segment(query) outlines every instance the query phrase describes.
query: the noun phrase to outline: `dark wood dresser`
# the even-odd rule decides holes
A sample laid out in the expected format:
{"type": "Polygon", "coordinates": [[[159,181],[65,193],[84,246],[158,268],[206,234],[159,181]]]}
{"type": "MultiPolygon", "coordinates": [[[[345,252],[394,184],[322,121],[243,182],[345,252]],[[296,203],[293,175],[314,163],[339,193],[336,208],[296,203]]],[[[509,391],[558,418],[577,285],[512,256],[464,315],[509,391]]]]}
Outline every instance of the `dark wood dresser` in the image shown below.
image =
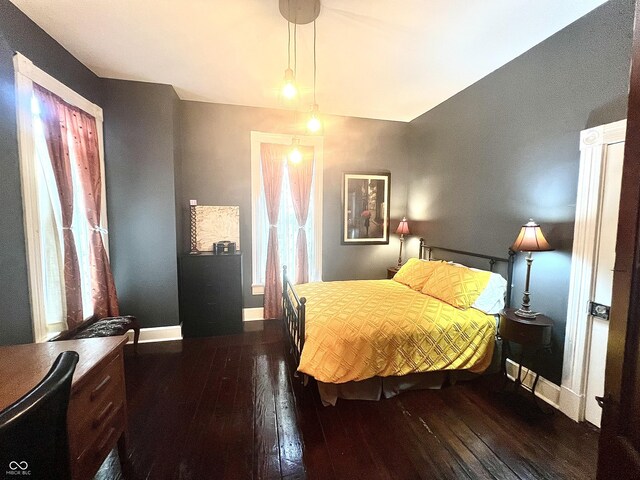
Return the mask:
{"type": "Polygon", "coordinates": [[[240,253],[233,254],[215,255],[208,252],[195,255],[185,255],[181,257],[180,268],[180,315],[183,337],[197,337],[230,334],[242,332],[242,257],[240,253]]]}
{"type": "Polygon", "coordinates": [[[127,410],[125,391],[123,348],[127,340],[127,336],[62,341],[0,347],[0,410],[4,409],[23,396],[43,379],[59,354],[64,351],[77,351],[80,358],[74,373],[67,419],[72,477],[76,479],[91,479],[110,451],[118,444],[122,461],[126,458],[127,410]]]}

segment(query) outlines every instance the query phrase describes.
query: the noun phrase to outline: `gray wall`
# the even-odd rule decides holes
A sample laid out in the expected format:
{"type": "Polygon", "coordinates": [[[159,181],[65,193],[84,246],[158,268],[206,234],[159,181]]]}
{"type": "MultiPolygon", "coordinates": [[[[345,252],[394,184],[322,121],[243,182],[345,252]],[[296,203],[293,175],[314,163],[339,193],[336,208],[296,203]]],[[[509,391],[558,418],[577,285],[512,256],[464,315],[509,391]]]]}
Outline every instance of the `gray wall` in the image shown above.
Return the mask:
{"type": "MultiPolygon", "coordinates": [[[[531,284],[533,307],[554,319],[553,356],[541,372],[550,380],[560,383],[579,161],[579,132],[585,128],[625,118],[628,85],[633,13],[633,0],[612,0],[437,107],[414,120],[409,126],[411,147],[408,203],[410,219],[420,221],[417,229],[432,244],[503,256],[516,236],[520,226],[531,217],[540,223],[555,252],[534,254],[531,284]]],[[[522,254],[517,257],[513,302],[519,305],[524,281],[524,259],[522,254]]]]}
{"type": "MultiPolygon", "coordinates": [[[[180,122],[182,151],[181,160],[181,189],[183,252],[188,251],[188,199],[197,199],[201,205],[239,205],[241,220],[241,245],[244,252],[243,267],[245,308],[262,306],[262,296],[251,296],[251,197],[250,132],[298,133],[293,112],[288,111],[193,102],[181,102],[180,122]]],[[[387,170],[391,172],[391,205],[392,228],[397,226],[397,219],[405,214],[407,187],[407,152],[405,134],[407,125],[402,123],[329,116],[325,123],[324,147],[323,224],[323,279],[330,280],[361,278],[386,278],[386,266],[395,264],[399,245],[394,235],[389,246],[340,246],[341,204],[341,181],[343,171],[374,171],[387,170]]]]}
{"type": "Polygon", "coordinates": [[[16,50],[25,55],[37,66],[55,77],[94,103],[102,104],[100,79],[79,62],[7,0],[0,0],[0,217],[2,225],[0,229],[0,344],[28,343],[33,340],[28,289],[18,152],[13,55],[16,50]]]}
{"type": "Polygon", "coordinates": [[[120,301],[121,313],[136,315],[144,328],[178,324],[178,311],[176,206],[174,176],[176,171],[177,134],[178,130],[176,121],[178,101],[172,86],[105,79],[104,123],[105,135],[105,160],[112,267],[120,301]]]}
{"type": "Polygon", "coordinates": [[[173,151],[174,161],[174,180],[176,227],[176,257],[183,249],[183,238],[181,229],[183,212],[180,203],[182,199],[182,189],[180,180],[182,175],[181,158],[182,151],[181,146],[181,137],[180,116],[179,114],[181,101],[174,91],[173,100],[173,141],[174,147],[173,151]]]}

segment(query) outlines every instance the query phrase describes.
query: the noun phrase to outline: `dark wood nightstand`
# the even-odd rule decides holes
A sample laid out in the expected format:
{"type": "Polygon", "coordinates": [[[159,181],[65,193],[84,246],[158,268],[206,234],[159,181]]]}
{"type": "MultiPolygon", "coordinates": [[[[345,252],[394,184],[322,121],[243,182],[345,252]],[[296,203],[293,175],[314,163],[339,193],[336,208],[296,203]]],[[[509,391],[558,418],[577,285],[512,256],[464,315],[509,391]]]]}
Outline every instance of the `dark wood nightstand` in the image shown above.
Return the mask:
{"type": "Polygon", "coordinates": [[[392,279],[398,271],[401,268],[397,266],[391,266],[393,267],[388,267],[387,272],[387,279],[392,279]]]}
{"type": "MultiPolygon", "coordinates": [[[[524,318],[520,317],[515,314],[516,309],[510,308],[500,311],[500,317],[499,332],[500,336],[503,340],[502,359],[502,364],[503,372],[506,378],[506,359],[511,350],[510,345],[511,342],[520,344],[522,347],[519,364],[518,375],[515,381],[516,387],[522,384],[521,372],[522,370],[522,361],[526,351],[532,353],[534,362],[539,359],[541,353],[550,350],[553,321],[548,317],[541,314],[532,319],[524,318]]],[[[539,378],[539,374],[536,370],[536,374],[531,391],[535,397],[535,389],[539,378]]]]}

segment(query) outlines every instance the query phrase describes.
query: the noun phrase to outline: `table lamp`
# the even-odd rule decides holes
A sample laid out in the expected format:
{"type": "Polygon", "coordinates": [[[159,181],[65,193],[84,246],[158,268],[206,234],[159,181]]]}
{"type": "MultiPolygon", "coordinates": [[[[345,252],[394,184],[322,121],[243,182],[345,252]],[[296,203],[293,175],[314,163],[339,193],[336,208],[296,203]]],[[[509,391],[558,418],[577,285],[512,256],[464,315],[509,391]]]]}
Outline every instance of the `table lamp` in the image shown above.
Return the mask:
{"type": "Polygon", "coordinates": [[[545,238],[539,225],[531,219],[529,222],[523,225],[517,238],[510,249],[516,252],[520,251],[527,252],[526,263],[527,261],[527,269],[525,287],[523,294],[523,300],[521,308],[517,309],[515,314],[521,317],[531,319],[536,317],[537,313],[531,311],[530,306],[530,293],[529,289],[531,268],[533,260],[532,256],[532,252],[545,251],[549,251],[553,250],[545,238]]]}
{"type": "Polygon", "coordinates": [[[403,217],[398,226],[395,233],[400,235],[400,248],[398,262],[397,266],[400,267],[402,266],[402,252],[404,239],[404,235],[410,234],[408,223],[406,217],[403,217]]]}

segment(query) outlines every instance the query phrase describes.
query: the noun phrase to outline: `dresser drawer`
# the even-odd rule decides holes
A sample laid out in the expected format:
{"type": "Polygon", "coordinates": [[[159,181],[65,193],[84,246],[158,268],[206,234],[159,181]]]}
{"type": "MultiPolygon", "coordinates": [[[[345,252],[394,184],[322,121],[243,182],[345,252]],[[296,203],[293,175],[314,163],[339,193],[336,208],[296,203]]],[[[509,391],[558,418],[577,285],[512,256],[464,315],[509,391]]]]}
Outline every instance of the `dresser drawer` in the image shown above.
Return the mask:
{"type": "Polygon", "coordinates": [[[88,445],[79,456],[72,461],[73,479],[87,479],[92,478],[95,473],[113,447],[125,427],[126,419],[125,408],[124,404],[121,404],[103,421],[102,428],[99,429],[98,434],[94,439],[92,444],[88,445]]]}
{"type": "Polygon", "coordinates": [[[119,353],[103,367],[98,369],[95,375],[86,383],[72,392],[68,416],[68,424],[70,449],[72,458],[79,458],[86,450],[95,448],[99,438],[119,410],[124,410],[124,388],[122,366],[122,358],[119,353]]]}

